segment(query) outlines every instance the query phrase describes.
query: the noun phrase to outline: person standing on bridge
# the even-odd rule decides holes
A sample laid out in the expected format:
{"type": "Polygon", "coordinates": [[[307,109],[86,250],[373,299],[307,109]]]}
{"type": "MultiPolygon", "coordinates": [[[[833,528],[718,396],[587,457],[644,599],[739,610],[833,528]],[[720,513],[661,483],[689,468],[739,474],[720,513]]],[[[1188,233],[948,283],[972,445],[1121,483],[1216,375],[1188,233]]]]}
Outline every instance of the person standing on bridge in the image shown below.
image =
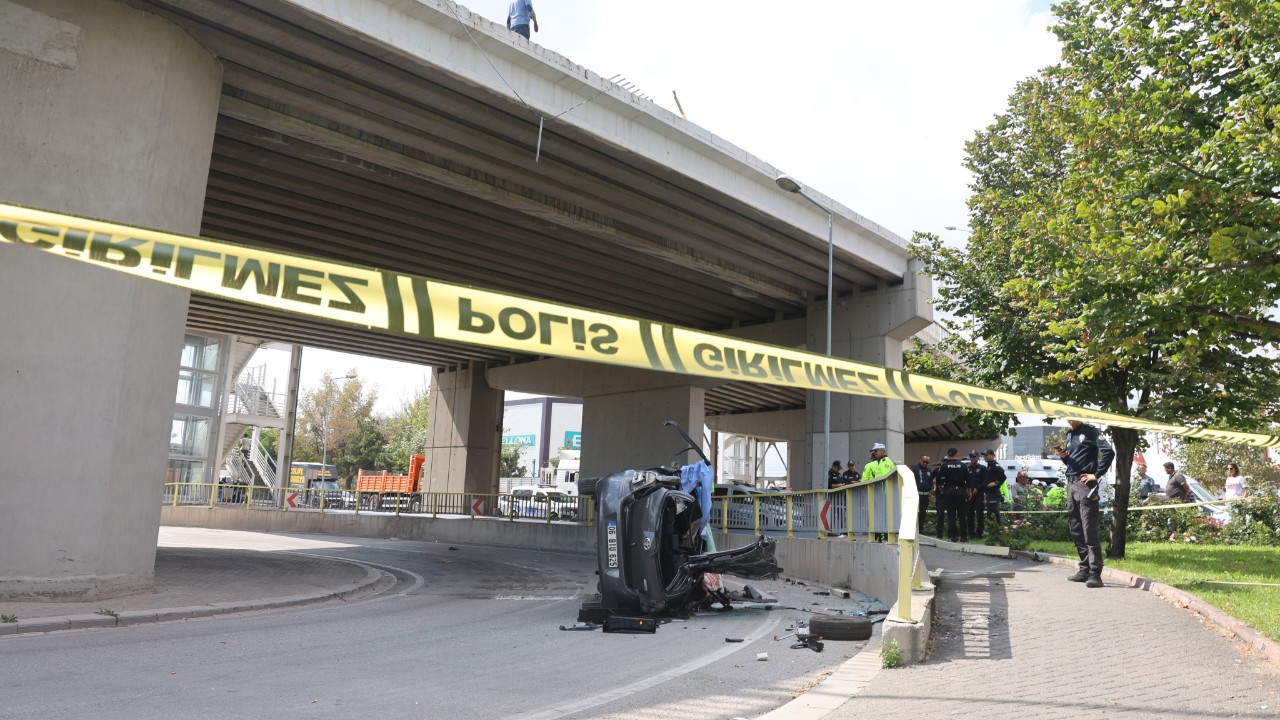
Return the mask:
{"type": "Polygon", "coordinates": [[[507,21],[507,28],[512,31],[526,38],[530,38],[530,22],[534,32],[538,32],[538,24],[536,14],[530,0],[516,0],[510,3],[507,21]]]}
{"type": "Polygon", "coordinates": [[[1101,573],[1104,566],[1098,528],[1099,504],[1099,478],[1109,470],[1115,454],[1107,440],[1096,427],[1076,420],[1067,420],[1070,431],[1067,447],[1058,446],[1053,448],[1065,465],[1068,482],[1068,514],[1069,530],[1080,559],[1078,572],[1068,578],[1072,582],[1084,582],[1088,588],[1102,587],[1101,573]]]}

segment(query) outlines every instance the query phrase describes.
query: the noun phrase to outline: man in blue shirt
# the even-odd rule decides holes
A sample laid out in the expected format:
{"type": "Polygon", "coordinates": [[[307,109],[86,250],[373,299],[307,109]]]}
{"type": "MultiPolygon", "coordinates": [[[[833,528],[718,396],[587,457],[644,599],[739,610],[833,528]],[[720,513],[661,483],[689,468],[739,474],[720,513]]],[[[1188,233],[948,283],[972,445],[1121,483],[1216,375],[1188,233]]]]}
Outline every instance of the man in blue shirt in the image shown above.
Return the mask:
{"type": "Polygon", "coordinates": [[[538,31],[537,17],[529,0],[516,0],[510,4],[507,22],[508,29],[521,35],[527,39],[530,37],[530,21],[534,32],[538,31]]]}
{"type": "Polygon", "coordinates": [[[1063,461],[1068,482],[1068,499],[1067,503],[1069,530],[1080,559],[1078,572],[1068,578],[1072,582],[1085,582],[1086,587],[1095,588],[1104,586],[1100,576],[1103,566],[1103,561],[1098,529],[1099,503],[1098,478],[1108,472],[1115,454],[1107,440],[1096,427],[1076,420],[1067,420],[1070,430],[1067,447],[1057,446],[1053,449],[1063,461]]]}

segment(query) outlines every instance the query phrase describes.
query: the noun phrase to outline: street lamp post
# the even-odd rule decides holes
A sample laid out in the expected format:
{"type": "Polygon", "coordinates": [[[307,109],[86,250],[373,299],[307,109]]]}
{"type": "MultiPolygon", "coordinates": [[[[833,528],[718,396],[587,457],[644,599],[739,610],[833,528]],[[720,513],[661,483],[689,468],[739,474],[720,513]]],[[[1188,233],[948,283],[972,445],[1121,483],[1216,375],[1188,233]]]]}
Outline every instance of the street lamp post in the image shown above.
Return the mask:
{"type": "MultiPolygon", "coordinates": [[[[782,190],[800,195],[827,214],[828,220],[827,296],[826,319],[826,355],[830,358],[832,351],[833,276],[833,257],[834,253],[833,232],[833,213],[830,207],[824,206],[805,193],[802,185],[788,175],[782,175],[776,178],[776,183],[782,190]]],[[[824,390],[823,460],[823,469],[829,470],[831,466],[830,447],[831,390],[824,390]]]]}
{"type": "MultiPolygon", "coordinates": [[[[327,465],[328,424],[332,401],[331,395],[326,398],[322,416],[322,463],[321,472],[325,472],[327,465]]],[[[333,378],[334,381],[356,379],[357,375],[353,373],[337,378],[333,378]]]]}

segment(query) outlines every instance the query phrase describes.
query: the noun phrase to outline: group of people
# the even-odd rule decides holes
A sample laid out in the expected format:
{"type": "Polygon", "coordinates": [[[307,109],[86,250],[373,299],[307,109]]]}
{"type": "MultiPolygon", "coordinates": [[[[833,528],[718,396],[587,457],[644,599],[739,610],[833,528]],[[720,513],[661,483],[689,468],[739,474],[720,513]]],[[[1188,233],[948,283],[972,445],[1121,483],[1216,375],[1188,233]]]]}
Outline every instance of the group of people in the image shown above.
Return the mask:
{"type": "MultiPolygon", "coordinates": [[[[1135,467],[1138,487],[1140,505],[1145,506],[1151,503],[1159,493],[1163,492],[1166,498],[1175,502],[1193,502],[1197,500],[1186,477],[1176,469],[1175,464],[1170,461],[1163,464],[1166,479],[1163,485],[1147,474],[1147,466],[1143,463],[1137,463],[1135,467]]],[[[1227,473],[1221,499],[1239,499],[1248,496],[1248,484],[1246,478],[1241,475],[1238,465],[1233,462],[1227,465],[1227,473]]]]}
{"type": "Polygon", "coordinates": [[[996,461],[995,450],[988,449],[982,453],[971,451],[965,462],[960,459],[958,448],[948,448],[946,457],[934,468],[928,455],[922,455],[918,463],[912,468],[919,497],[918,527],[923,528],[930,498],[935,501],[937,536],[943,538],[944,518],[948,536],[952,541],[967,542],[981,538],[985,534],[987,517],[994,523],[999,523],[999,511],[1004,498],[1003,491],[1007,481],[1005,469],[996,461]],[[986,465],[979,464],[980,457],[986,460],[986,465]]]}
{"type": "MultiPolygon", "coordinates": [[[[946,457],[934,468],[928,455],[924,455],[913,469],[918,493],[920,497],[918,527],[923,528],[930,497],[936,502],[936,537],[943,537],[944,517],[948,538],[955,543],[981,539],[985,533],[987,516],[997,525],[1006,486],[1015,507],[1025,504],[1029,481],[1024,473],[1019,473],[1013,487],[1007,486],[1006,470],[997,462],[995,453],[991,448],[980,454],[975,451],[969,453],[968,462],[962,461],[956,448],[949,448],[946,457]],[[985,458],[985,465],[979,465],[979,457],[985,458]]],[[[1091,588],[1103,587],[1101,576],[1103,561],[1099,531],[1099,478],[1108,471],[1114,458],[1114,452],[1109,443],[1096,427],[1076,420],[1068,420],[1070,431],[1066,444],[1053,447],[1055,454],[1063,461],[1067,483],[1065,491],[1069,530],[1079,556],[1078,571],[1068,579],[1091,588]]]]}
{"type": "Polygon", "coordinates": [[[836,489],[853,483],[870,481],[884,476],[892,472],[896,466],[887,453],[886,445],[876,442],[870,450],[871,459],[864,468],[860,476],[853,460],[849,461],[847,467],[843,467],[839,460],[833,462],[828,471],[827,484],[827,489],[836,489]]]}

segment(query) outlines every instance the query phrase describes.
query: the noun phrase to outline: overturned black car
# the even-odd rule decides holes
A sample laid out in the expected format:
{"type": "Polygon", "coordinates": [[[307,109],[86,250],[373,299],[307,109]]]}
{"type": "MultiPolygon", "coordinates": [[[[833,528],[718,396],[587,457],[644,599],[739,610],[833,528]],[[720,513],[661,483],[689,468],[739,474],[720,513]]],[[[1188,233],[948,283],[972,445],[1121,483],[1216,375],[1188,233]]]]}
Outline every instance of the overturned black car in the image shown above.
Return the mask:
{"type": "Polygon", "coordinates": [[[720,552],[707,552],[709,534],[710,492],[714,476],[702,451],[675,422],[666,422],[690,443],[680,454],[692,450],[702,458],[700,463],[679,469],[661,467],[645,470],[627,470],[605,477],[580,480],[579,493],[593,495],[598,509],[597,544],[599,596],[585,602],[578,616],[581,622],[606,623],[612,617],[652,617],[657,615],[690,613],[711,600],[715,591],[702,582],[706,573],[722,573],[750,579],[776,578],[780,570],[775,562],[775,542],[764,536],[746,547],[720,552]]]}

